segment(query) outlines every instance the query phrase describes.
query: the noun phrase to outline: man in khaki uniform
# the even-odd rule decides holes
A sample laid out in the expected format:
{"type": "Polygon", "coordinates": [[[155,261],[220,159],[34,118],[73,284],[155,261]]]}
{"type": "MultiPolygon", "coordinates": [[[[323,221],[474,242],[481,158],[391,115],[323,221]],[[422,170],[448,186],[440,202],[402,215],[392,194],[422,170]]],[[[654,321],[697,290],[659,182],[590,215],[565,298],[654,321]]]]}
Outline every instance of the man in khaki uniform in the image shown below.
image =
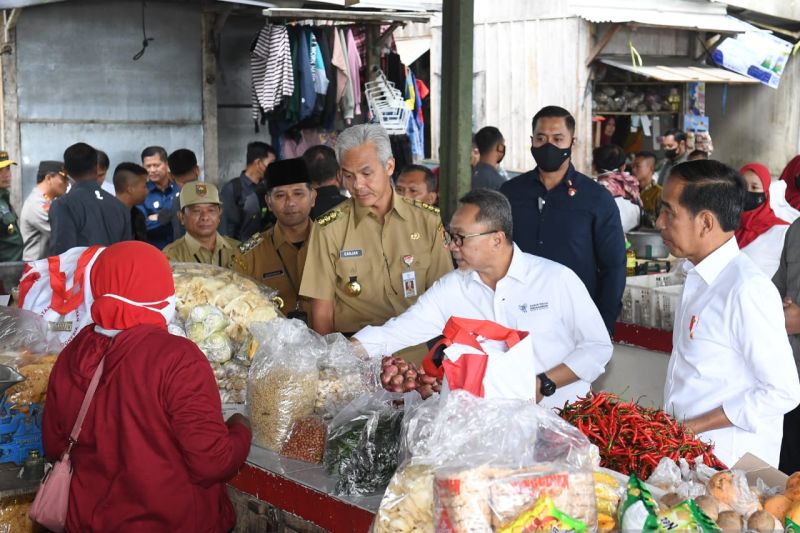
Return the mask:
{"type": "Polygon", "coordinates": [[[336,148],[344,183],[352,197],[319,218],[312,229],[306,266],[299,294],[312,298],[313,329],[322,334],[333,332],[353,333],[368,325],[379,325],[404,311],[439,278],[453,269],[451,257],[443,241],[443,230],[438,209],[420,202],[403,198],[394,192],[390,179],[395,166],[388,135],[381,126],[373,123],[350,127],[338,137],[336,148]]]}
{"type": "Polygon", "coordinates": [[[221,236],[217,230],[220,224],[222,209],[217,188],[213,185],[197,181],[193,181],[185,184],[181,190],[178,218],[186,230],[185,236],[164,247],[163,252],[169,260],[179,262],[194,262],[214,265],[230,269],[239,260],[237,249],[240,243],[236,240],[221,236]]]}
{"type": "Polygon", "coordinates": [[[308,323],[311,310],[310,299],[298,296],[308,249],[308,241],[312,225],[309,215],[316,198],[316,192],[312,187],[309,174],[302,158],[274,161],[265,171],[266,197],[267,205],[276,218],[276,224],[264,232],[255,235],[239,247],[243,263],[237,269],[277,291],[283,305],[280,310],[290,318],[297,318],[308,323]]]}

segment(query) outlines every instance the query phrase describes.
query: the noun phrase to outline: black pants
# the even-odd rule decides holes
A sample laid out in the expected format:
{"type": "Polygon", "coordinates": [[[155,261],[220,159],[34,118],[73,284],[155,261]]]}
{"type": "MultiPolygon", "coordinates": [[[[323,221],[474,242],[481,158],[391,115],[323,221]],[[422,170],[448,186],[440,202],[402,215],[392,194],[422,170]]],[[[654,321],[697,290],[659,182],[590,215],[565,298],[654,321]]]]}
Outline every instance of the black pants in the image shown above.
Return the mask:
{"type": "Polygon", "coordinates": [[[783,437],[780,454],[779,470],[789,475],[800,470],[800,406],[799,406],[784,416],[783,431],[783,437]]]}

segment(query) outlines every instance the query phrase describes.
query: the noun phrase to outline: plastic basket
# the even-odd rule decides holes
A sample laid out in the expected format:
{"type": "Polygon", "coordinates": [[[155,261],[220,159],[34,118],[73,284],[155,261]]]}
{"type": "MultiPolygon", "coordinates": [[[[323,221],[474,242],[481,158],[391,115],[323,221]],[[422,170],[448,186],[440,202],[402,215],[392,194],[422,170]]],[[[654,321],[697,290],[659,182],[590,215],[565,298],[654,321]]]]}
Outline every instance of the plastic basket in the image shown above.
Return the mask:
{"type": "Polygon", "coordinates": [[[680,303],[680,298],[683,286],[667,286],[654,289],[656,310],[655,313],[655,327],[665,330],[673,331],[677,309],[680,303]]]}
{"type": "Polygon", "coordinates": [[[665,274],[658,274],[628,277],[622,300],[622,307],[619,320],[626,323],[636,324],[648,327],[660,327],[657,315],[655,290],[660,287],[680,286],[682,279],[673,273],[665,274]]]}

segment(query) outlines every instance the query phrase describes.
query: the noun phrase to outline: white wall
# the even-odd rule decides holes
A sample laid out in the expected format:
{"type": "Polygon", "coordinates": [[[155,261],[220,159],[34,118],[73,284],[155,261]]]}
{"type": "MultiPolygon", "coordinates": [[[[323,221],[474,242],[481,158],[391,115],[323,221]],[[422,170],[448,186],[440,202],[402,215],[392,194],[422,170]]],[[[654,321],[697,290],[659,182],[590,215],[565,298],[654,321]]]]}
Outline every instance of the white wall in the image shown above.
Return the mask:
{"type": "MultiPolygon", "coordinates": [[[[590,47],[589,24],[579,18],[561,16],[561,2],[527,2],[523,0],[505,0],[501,2],[477,2],[475,8],[473,79],[473,132],[487,125],[497,126],[506,138],[507,151],[503,166],[508,170],[525,171],[534,166],[530,151],[531,118],[540,108],[547,105],[559,105],[571,111],[577,120],[577,139],[590,139],[591,102],[587,95],[588,70],[583,66],[590,47]],[[553,18],[537,19],[540,15],[553,18]]],[[[441,82],[441,27],[432,26],[431,75],[432,155],[438,152],[440,131],[449,125],[439,123],[441,82]]],[[[573,158],[580,170],[588,170],[590,144],[588,140],[575,145],[573,158]]]]}
{"type": "Polygon", "coordinates": [[[767,165],[773,175],[779,175],[788,161],[800,152],[800,109],[797,90],[800,85],[800,55],[790,58],[777,90],[761,84],[742,86],[732,85],[727,88],[727,101],[724,107],[725,86],[706,84],[706,113],[709,117],[712,137],[715,148],[713,157],[737,168],[750,161],[757,161],[767,165]]]}

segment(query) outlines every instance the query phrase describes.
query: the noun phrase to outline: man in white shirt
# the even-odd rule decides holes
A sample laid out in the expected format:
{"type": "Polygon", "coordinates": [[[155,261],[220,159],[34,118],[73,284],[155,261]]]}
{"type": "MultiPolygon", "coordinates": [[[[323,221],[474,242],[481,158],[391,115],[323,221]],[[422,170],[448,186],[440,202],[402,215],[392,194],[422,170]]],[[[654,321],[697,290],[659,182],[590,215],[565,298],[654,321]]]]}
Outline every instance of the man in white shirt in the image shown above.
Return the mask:
{"type": "Polygon", "coordinates": [[[800,403],[800,382],[784,327],[781,299],[770,279],[745,255],[740,252],[734,235],[742,212],[746,187],[744,180],[736,171],[717,161],[699,160],[679,164],[673,168],[662,192],[662,208],[656,225],[672,255],[688,259],[684,267],[687,274],[673,333],[673,347],[665,385],[665,410],[673,414],[702,439],[715,443],[715,454],[730,467],[749,451],[777,468],[782,436],[782,417],[800,403]]]}
{"type": "Polygon", "coordinates": [[[590,384],[602,373],[612,354],[612,345],[603,321],[584,285],[573,271],[555,262],[522,252],[512,241],[512,220],[510,203],[501,193],[485,189],[477,189],[462,197],[446,234],[449,248],[458,266],[457,270],[442,277],[407,310],[379,327],[369,326],[353,335],[368,351],[384,347],[390,352],[420,343],[441,335],[446,322],[453,316],[494,321],[506,327],[530,332],[538,376],[529,376],[536,380],[537,400],[547,407],[559,406],[589,391],[590,384]],[[555,383],[555,392],[551,391],[550,382],[555,383]],[[543,399],[543,391],[550,393],[543,399]]]}

